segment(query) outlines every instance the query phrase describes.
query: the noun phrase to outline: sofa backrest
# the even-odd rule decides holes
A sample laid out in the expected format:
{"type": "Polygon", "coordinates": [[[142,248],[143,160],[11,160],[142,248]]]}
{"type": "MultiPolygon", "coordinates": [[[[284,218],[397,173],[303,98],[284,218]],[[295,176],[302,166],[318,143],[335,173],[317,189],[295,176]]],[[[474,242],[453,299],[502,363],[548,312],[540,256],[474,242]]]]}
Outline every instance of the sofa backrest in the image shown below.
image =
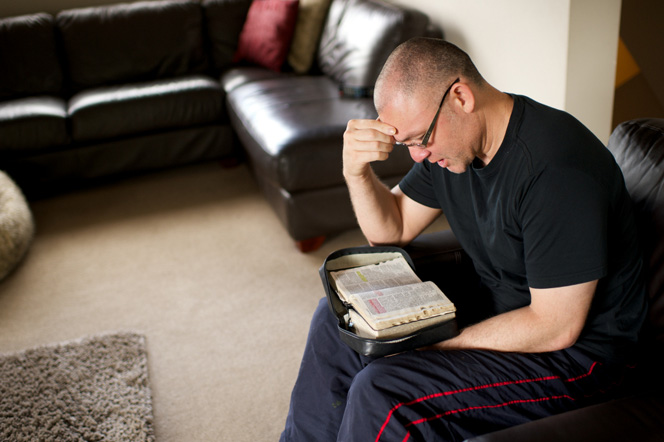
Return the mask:
{"type": "Polygon", "coordinates": [[[202,27],[202,9],[199,2],[192,0],[166,0],[162,1],[150,1],[66,10],[56,15],[56,23],[61,36],[70,90],[74,92],[91,87],[172,77],[188,73],[203,72],[207,66],[202,27]]]}
{"type": "Polygon", "coordinates": [[[430,21],[424,13],[387,3],[380,0],[332,0],[326,21],[321,37],[318,54],[318,64],[323,73],[337,81],[345,95],[354,96],[371,96],[375,82],[387,58],[398,45],[413,37],[426,35],[430,21]]]}
{"type": "Polygon", "coordinates": [[[26,96],[43,95],[60,95],[63,88],[63,76],[61,67],[58,57],[53,16],[43,13],[0,19],[0,100],[4,100],[26,96]]]}
{"type": "Polygon", "coordinates": [[[608,147],[623,171],[627,188],[633,200],[636,210],[638,224],[646,259],[648,288],[650,300],[649,321],[649,331],[660,344],[664,344],[664,119],[647,118],[627,121],[620,124],[613,132],[608,143],[608,147]]]}
{"type": "Polygon", "coordinates": [[[238,46],[239,37],[245,22],[252,0],[202,0],[202,4],[207,35],[209,42],[211,61],[214,71],[218,73],[223,71],[233,64],[233,59],[238,46]]]}

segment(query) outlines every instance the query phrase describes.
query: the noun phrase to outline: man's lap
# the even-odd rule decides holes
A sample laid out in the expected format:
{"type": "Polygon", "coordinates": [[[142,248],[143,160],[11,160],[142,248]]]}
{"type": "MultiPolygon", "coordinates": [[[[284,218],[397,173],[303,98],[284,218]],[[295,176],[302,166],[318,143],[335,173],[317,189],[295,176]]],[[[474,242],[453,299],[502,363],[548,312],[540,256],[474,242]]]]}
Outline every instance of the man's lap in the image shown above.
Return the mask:
{"type": "Polygon", "coordinates": [[[416,351],[372,362],[355,377],[351,386],[340,434],[356,434],[357,439],[344,438],[343,440],[370,440],[403,440],[409,434],[413,440],[461,440],[471,436],[515,425],[577,407],[579,400],[596,391],[589,379],[596,368],[590,360],[579,362],[564,352],[548,355],[508,354],[485,351],[416,351]],[[374,422],[366,435],[357,435],[357,429],[370,426],[361,422],[374,422]]]}
{"type": "Polygon", "coordinates": [[[587,396],[592,396],[606,386],[602,366],[576,350],[539,354],[502,353],[487,351],[414,351],[375,360],[358,355],[339,340],[335,321],[323,300],[315,313],[298,381],[294,390],[285,436],[291,434],[295,440],[324,440],[360,441],[373,440],[402,440],[409,435],[412,440],[461,440],[470,436],[514,425],[584,405],[587,396]]]}

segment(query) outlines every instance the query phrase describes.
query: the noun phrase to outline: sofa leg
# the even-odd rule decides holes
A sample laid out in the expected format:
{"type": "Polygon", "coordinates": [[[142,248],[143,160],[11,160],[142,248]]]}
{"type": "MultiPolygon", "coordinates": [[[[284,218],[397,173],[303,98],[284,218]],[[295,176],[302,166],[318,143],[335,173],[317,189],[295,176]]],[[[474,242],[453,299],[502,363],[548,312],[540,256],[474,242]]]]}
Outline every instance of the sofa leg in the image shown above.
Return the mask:
{"type": "Polygon", "coordinates": [[[301,252],[306,253],[315,251],[319,249],[324,242],[326,238],[323,234],[322,236],[319,236],[303,240],[295,241],[297,247],[301,252]]]}

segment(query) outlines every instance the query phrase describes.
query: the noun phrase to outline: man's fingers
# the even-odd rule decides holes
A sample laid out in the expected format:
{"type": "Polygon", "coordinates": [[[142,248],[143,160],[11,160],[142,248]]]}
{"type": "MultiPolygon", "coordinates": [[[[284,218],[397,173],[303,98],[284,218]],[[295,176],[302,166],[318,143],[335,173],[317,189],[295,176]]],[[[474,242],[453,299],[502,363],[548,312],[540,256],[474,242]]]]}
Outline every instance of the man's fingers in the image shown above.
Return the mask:
{"type": "Polygon", "coordinates": [[[347,128],[349,130],[373,130],[382,133],[388,136],[392,136],[396,133],[396,129],[392,126],[382,122],[378,120],[360,119],[353,120],[349,120],[347,128]]]}
{"type": "Polygon", "coordinates": [[[387,159],[392,151],[394,140],[393,135],[395,131],[394,127],[377,120],[349,120],[344,136],[343,159],[344,174],[346,177],[353,176],[361,176],[366,174],[369,168],[369,163],[376,161],[383,161],[387,159]]]}
{"type": "Polygon", "coordinates": [[[343,138],[346,143],[352,143],[354,148],[361,150],[377,150],[390,152],[394,141],[392,134],[395,132],[393,127],[376,120],[350,120],[343,138]]]}

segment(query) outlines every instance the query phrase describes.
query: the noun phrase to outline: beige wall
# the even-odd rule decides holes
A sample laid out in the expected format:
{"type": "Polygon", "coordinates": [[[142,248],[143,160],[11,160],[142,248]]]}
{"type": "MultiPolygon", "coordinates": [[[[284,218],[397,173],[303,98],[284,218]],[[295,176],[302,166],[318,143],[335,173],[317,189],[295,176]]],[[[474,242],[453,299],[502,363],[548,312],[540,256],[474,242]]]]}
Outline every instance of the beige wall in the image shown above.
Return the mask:
{"type": "MultiPolygon", "coordinates": [[[[527,95],[546,104],[568,111],[585,123],[601,139],[606,142],[611,130],[621,0],[409,0],[387,0],[423,10],[443,29],[448,40],[458,45],[470,54],[487,80],[502,90],[527,95]]],[[[49,12],[76,7],[114,3],[110,0],[31,0],[13,1],[1,0],[0,5],[0,17],[42,11],[49,12]]]]}
{"type": "Polygon", "coordinates": [[[567,61],[565,100],[564,108],[589,126],[604,142],[608,142],[609,135],[613,129],[613,112],[619,39],[621,0],[571,0],[569,38],[567,61]]]}
{"type": "Polygon", "coordinates": [[[611,130],[621,0],[615,0],[443,0],[388,0],[394,3],[406,5],[425,11],[444,30],[446,39],[456,44],[469,53],[486,79],[500,90],[527,95],[550,106],[566,110],[582,121],[604,142],[608,141],[611,130]]]}

